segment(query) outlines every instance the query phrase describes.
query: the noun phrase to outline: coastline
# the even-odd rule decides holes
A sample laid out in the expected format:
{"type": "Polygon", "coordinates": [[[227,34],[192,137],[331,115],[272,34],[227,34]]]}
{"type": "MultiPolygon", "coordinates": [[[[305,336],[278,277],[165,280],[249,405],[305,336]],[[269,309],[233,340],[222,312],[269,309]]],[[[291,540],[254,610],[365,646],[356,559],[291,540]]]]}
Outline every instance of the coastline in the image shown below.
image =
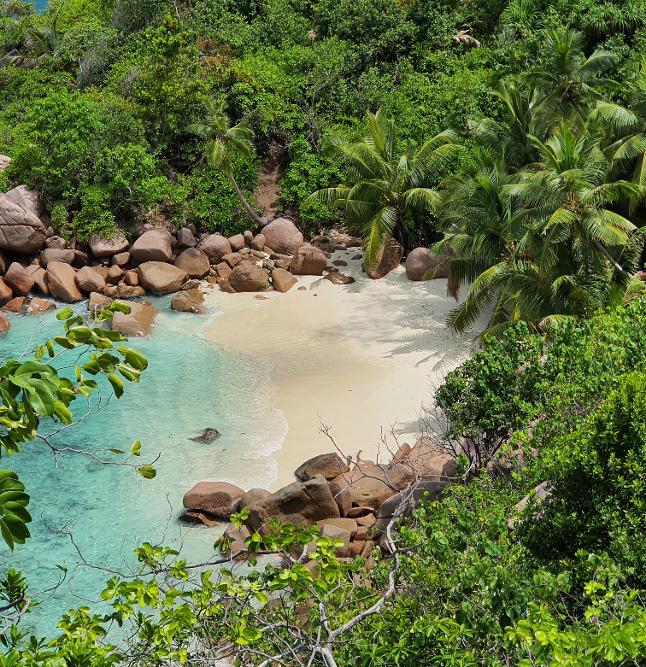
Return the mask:
{"type": "Polygon", "coordinates": [[[381,452],[386,456],[382,431],[387,435],[390,445],[413,440],[418,433],[423,403],[427,403],[445,375],[467,358],[474,348],[473,334],[455,335],[445,325],[446,316],[457,303],[446,295],[446,279],[412,283],[408,280],[403,265],[376,282],[361,272],[361,261],[352,259],[358,252],[353,250],[335,252],[330,261],[343,260],[348,265],[339,267],[342,272],[355,277],[356,283],[339,287],[320,277],[304,276],[286,295],[278,292],[231,294],[215,291],[207,298],[223,312],[204,325],[201,333],[213,343],[223,348],[251,358],[267,367],[271,383],[268,388],[275,408],[283,413],[289,429],[282,446],[271,455],[277,463],[277,478],[267,485],[273,490],[294,480],[293,471],[306,459],[334,448],[321,429],[324,424],[344,454],[373,459],[381,452]]]}

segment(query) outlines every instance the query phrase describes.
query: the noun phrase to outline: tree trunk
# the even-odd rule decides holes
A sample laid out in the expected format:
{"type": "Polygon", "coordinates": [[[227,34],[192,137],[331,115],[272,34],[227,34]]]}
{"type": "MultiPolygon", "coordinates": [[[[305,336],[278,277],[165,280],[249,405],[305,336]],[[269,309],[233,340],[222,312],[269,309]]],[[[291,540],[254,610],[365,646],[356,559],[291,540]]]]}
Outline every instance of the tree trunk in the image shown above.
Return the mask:
{"type": "Polygon", "coordinates": [[[257,214],[249,203],[240,189],[232,173],[229,177],[231,184],[247,215],[251,221],[258,225],[262,226],[263,220],[257,214]]]}
{"type": "Polygon", "coordinates": [[[631,278],[635,275],[626,270],[616,261],[602,244],[595,240],[593,242],[595,246],[614,267],[617,271],[627,278],[631,278]]]}

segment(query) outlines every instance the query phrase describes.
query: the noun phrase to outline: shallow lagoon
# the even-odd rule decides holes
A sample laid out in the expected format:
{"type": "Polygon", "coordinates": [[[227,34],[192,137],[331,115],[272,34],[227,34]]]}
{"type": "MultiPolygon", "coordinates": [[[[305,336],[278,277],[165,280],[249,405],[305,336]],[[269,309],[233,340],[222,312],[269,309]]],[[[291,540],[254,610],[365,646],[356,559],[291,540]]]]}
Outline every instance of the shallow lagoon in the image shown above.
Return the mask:
{"type": "MultiPolygon", "coordinates": [[[[265,369],[217,348],[200,335],[199,330],[208,317],[168,312],[168,298],[155,302],[162,310],[151,338],[131,340],[130,345],[146,354],[150,364],[139,385],[127,385],[123,399],[104,401],[110,392],[103,392],[103,407],[56,436],[56,443],[94,451],[110,447],[128,450],[134,440],[142,440],[142,464],[160,454],[155,480],[144,480],[128,468],[101,464],[81,455],[54,456],[44,443],[29,443],[18,457],[1,462],[19,473],[31,493],[32,539],[11,554],[2,546],[2,562],[26,571],[34,592],[50,588],[59,578],[58,564],[66,563],[70,569],[67,582],[28,618],[40,632],[53,632],[55,621],[69,608],[97,599],[103,583],[110,575],[90,568],[73,568],[79,559],[68,536],[57,531],[70,529],[86,560],[120,570],[134,563],[132,549],[143,541],[161,541],[176,546],[182,544],[184,557],[199,558],[211,553],[216,530],[180,526],[177,519],[183,493],[198,479],[225,478],[244,487],[267,486],[276,476],[271,454],[282,442],[286,429],[283,417],[270,406],[265,369]],[[189,439],[211,425],[218,428],[223,435],[210,445],[195,443],[189,439]]],[[[41,317],[12,317],[12,329],[0,344],[0,357],[18,356],[33,346],[33,342],[59,332],[61,325],[51,313],[41,317]]],[[[78,404],[75,414],[80,418],[88,412],[88,404],[78,404]]]]}

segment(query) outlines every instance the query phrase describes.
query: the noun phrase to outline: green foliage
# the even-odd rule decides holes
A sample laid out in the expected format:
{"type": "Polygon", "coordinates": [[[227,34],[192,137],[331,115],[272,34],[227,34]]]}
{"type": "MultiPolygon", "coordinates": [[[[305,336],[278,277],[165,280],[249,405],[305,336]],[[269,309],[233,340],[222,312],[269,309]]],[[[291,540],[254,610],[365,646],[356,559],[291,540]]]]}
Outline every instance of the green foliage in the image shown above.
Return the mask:
{"type": "Polygon", "coordinates": [[[343,162],[347,172],[348,184],[341,183],[335,187],[320,190],[311,197],[325,205],[336,206],[343,210],[349,224],[363,235],[364,241],[364,258],[370,268],[376,263],[379,253],[393,237],[406,248],[411,246],[406,237],[406,219],[416,212],[433,210],[439,204],[439,193],[431,187],[462,148],[454,142],[454,134],[447,132],[437,135],[420,146],[400,154],[394,121],[379,112],[367,115],[368,134],[356,142],[339,135],[331,137],[328,148],[343,162]]]}
{"type": "Polygon", "coordinates": [[[550,560],[573,557],[579,549],[593,552],[606,551],[621,568],[625,578],[643,586],[646,569],[646,393],[646,375],[642,372],[636,372],[619,379],[617,388],[609,394],[578,428],[566,434],[554,442],[544,464],[544,472],[552,487],[552,497],[541,505],[540,517],[528,527],[528,539],[534,550],[550,560]]]}

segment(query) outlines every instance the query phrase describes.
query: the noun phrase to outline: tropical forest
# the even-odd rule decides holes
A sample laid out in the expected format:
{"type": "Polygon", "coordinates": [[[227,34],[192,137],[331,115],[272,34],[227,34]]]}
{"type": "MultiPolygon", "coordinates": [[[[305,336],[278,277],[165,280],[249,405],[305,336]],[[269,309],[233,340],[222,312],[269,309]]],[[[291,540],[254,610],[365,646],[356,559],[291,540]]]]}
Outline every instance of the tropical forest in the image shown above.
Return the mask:
{"type": "Polygon", "coordinates": [[[646,1],[623,0],[0,0],[0,667],[593,667],[646,665],[646,1]]]}

